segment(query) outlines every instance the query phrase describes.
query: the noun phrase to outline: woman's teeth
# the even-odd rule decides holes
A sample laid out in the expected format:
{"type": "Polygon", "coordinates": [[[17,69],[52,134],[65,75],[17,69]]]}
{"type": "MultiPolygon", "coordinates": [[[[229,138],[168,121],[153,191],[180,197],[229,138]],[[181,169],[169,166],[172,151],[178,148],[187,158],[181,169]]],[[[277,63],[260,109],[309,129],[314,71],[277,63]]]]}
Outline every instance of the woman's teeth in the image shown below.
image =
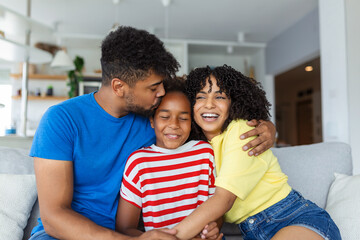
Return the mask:
{"type": "Polygon", "coordinates": [[[204,118],[216,118],[220,115],[217,114],[207,113],[200,115],[204,118]]]}

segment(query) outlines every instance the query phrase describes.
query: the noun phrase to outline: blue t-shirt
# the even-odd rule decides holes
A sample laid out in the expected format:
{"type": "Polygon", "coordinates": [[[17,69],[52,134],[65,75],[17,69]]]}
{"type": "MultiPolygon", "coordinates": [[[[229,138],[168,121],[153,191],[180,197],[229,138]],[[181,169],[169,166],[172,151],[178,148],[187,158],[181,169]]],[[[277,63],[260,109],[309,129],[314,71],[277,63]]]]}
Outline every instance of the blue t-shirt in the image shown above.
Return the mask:
{"type": "MultiPolygon", "coordinates": [[[[33,140],[30,156],[48,159],[69,161],[73,161],[74,183],[72,209],[93,221],[97,224],[106,228],[115,229],[115,218],[119,197],[119,191],[121,184],[123,172],[128,156],[134,151],[142,147],[155,143],[155,135],[148,119],[132,113],[120,118],[115,118],[102,109],[95,99],[94,92],[68,100],[49,108],[42,118],[33,140]]],[[[33,229],[33,233],[44,229],[40,218],[39,225],[33,229]]]]}

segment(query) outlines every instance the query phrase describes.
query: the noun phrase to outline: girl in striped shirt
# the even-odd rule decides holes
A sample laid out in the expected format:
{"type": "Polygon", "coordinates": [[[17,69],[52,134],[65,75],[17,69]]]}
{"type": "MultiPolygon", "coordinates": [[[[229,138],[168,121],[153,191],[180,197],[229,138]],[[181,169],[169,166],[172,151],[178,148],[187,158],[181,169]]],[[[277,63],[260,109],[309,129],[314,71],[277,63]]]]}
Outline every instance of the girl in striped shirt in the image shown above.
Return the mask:
{"type": "MultiPolygon", "coordinates": [[[[177,224],[214,193],[215,172],[213,148],[207,141],[187,141],[191,130],[191,111],[190,102],[184,92],[184,82],[178,79],[167,86],[166,93],[151,120],[151,124],[155,131],[156,139],[156,144],[137,150],[129,156],[125,169],[120,193],[121,197],[118,208],[116,222],[116,230],[131,236],[139,236],[142,232],[137,228],[141,211],[142,213],[145,230],[171,228],[177,224]]],[[[222,235],[218,235],[219,231],[217,223],[213,222],[204,227],[202,238],[221,239],[222,235]]]]}

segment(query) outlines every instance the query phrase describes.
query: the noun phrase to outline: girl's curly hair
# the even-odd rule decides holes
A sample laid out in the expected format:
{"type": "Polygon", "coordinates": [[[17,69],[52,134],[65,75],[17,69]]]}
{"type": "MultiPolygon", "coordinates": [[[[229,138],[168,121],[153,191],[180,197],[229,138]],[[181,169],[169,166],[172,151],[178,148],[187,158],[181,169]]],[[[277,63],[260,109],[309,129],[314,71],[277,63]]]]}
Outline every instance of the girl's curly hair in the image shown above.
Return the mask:
{"type": "Polygon", "coordinates": [[[139,80],[142,80],[152,72],[164,77],[174,77],[180,65],[173,56],[173,55],[166,50],[163,43],[155,35],[151,34],[144,30],[140,30],[126,26],[122,26],[109,33],[102,43],[101,48],[102,84],[107,86],[113,78],[119,78],[132,86],[139,80]]]}
{"type": "MultiPolygon", "coordinates": [[[[187,77],[186,86],[186,90],[193,110],[193,108],[196,101],[196,96],[206,85],[207,81],[210,85],[210,90],[212,86],[210,79],[211,74],[216,80],[221,92],[223,92],[231,99],[231,103],[229,111],[229,117],[225,122],[221,130],[224,131],[232,120],[241,119],[249,120],[254,119],[261,120],[269,120],[270,115],[269,110],[271,105],[266,98],[265,92],[261,87],[260,83],[253,79],[245,76],[240,72],[229,66],[223,65],[212,69],[209,66],[192,70],[187,77]]],[[[191,137],[193,139],[199,139],[206,140],[206,139],[200,128],[195,122],[194,127],[191,137]]]]}

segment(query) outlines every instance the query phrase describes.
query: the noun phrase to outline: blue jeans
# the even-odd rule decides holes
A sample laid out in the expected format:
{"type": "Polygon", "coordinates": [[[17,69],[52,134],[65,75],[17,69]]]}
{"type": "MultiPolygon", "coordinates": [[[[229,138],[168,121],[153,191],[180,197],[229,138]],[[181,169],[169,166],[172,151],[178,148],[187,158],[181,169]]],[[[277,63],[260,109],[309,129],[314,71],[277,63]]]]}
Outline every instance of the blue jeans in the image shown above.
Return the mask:
{"type": "Polygon", "coordinates": [[[272,206],[257,214],[248,218],[238,225],[243,235],[244,240],[255,239],[267,240],[272,238],[279,230],[287,226],[300,226],[305,227],[317,233],[326,240],[341,240],[340,232],[328,213],[323,209],[319,207],[314,203],[303,198],[301,194],[294,190],[292,190],[287,197],[272,206]]]}
{"type": "Polygon", "coordinates": [[[29,239],[30,240],[56,240],[56,239],[48,235],[45,231],[46,230],[43,230],[39,231],[33,234],[29,239]]]}

